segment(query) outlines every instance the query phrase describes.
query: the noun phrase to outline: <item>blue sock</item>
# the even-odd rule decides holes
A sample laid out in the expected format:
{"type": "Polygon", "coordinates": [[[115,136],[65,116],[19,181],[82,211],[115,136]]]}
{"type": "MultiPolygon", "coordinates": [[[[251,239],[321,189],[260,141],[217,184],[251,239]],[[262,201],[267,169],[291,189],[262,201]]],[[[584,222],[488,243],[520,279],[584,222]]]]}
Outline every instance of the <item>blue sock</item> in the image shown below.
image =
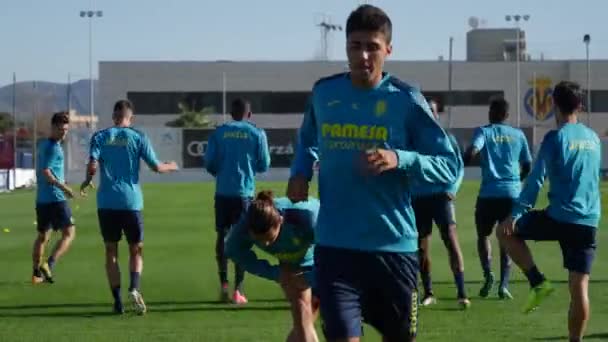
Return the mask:
{"type": "Polygon", "coordinates": [[[510,260],[506,252],[501,251],[500,260],[501,273],[500,276],[500,288],[508,288],[510,276],[510,260]]]}
{"type": "Polygon", "coordinates": [[[525,274],[529,282],[531,287],[533,288],[541,284],[545,279],[544,275],[540,272],[536,266],[535,264],[531,269],[525,272],[525,274]]]}
{"type": "Polygon", "coordinates": [[[462,272],[458,272],[454,274],[454,278],[456,286],[457,286],[458,298],[466,298],[466,293],[464,283],[464,273],[462,272]]]}
{"type": "Polygon", "coordinates": [[[121,300],[120,287],[115,287],[111,289],[113,298],[114,298],[115,303],[119,303],[123,302],[121,300]]]}
{"type": "Polygon", "coordinates": [[[54,267],[55,261],[54,257],[52,256],[51,256],[47,259],[47,263],[49,267],[51,270],[52,271],[54,267]]]}
{"type": "Polygon", "coordinates": [[[140,283],[140,274],[142,273],[136,272],[130,272],[130,284],[129,291],[131,291],[135,289],[139,289],[140,283]]]}
{"type": "Polygon", "coordinates": [[[433,295],[432,286],[431,274],[428,272],[421,272],[421,279],[423,284],[424,292],[425,296],[428,296],[433,295]]]}
{"type": "Polygon", "coordinates": [[[491,259],[490,254],[487,248],[486,239],[485,237],[478,237],[477,243],[478,253],[480,261],[481,266],[485,277],[487,277],[491,272],[491,259]]]}

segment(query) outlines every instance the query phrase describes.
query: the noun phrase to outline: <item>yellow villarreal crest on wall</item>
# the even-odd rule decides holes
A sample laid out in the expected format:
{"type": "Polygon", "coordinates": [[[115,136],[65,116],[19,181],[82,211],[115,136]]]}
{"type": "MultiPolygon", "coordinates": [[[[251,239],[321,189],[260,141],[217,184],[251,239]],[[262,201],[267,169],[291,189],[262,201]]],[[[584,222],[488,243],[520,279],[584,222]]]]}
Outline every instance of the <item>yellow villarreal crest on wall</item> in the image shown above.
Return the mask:
{"type": "Polygon", "coordinates": [[[547,77],[540,77],[535,80],[533,79],[529,81],[530,88],[526,93],[524,97],[524,106],[527,113],[538,121],[545,121],[554,115],[554,109],[552,95],[552,80],[547,77]]]}

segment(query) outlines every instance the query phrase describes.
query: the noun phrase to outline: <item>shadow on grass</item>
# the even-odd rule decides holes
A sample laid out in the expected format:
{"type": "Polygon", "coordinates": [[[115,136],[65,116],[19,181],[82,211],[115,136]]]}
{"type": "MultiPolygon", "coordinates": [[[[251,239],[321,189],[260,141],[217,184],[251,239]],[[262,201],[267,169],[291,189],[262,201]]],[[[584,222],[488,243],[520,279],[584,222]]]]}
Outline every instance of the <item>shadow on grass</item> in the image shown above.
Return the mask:
{"type": "MultiPolygon", "coordinates": [[[[0,312],[3,310],[17,310],[40,309],[67,308],[83,308],[106,307],[110,307],[112,302],[108,301],[109,302],[85,303],[69,303],[47,304],[34,304],[12,305],[8,305],[6,306],[0,305],[0,312]]],[[[155,301],[145,302],[149,306],[172,306],[195,305],[217,305],[220,307],[230,307],[239,308],[230,304],[226,304],[219,301],[209,301],[202,300],[198,301],[155,301]]],[[[262,299],[250,301],[250,305],[262,304],[279,303],[287,302],[283,299],[262,299]]]]}
{"type": "MultiPolygon", "coordinates": [[[[603,284],[608,283],[608,279],[590,279],[589,284],[603,284]]],[[[445,281],[433,281],[433,285],[453,285],[455,281],[445,281]]],[[[511,280],[508,284],[526,284],[529,282],[524,279],[519,279],[515,280],[511,280]]],[[[551,280],[550,278],[551,283],[556,284],[567,284],[569,280],[551,280]]],[[[470,281],[465,281],[465,284],[469,285],[482,284],[483,280],[474,281],[468,280],[470,281]]]]}
{"type": "MultiPolygon", "coordinates": [[[[30,304],[20,305],[0,306],[0,318],[5,317],[43,317],[48,318],[55,317],[59,318],[64,317],[75,317],[88,318],[104,316],[113,316],[110,302],[100,302],[96,303],[69,303],[47,304],[30,304]],[[35,312],[42,309],[91,309],[87,312],[80,311],[70,312],[61,311],[59,312],[35,312]],[[98,308],[105,308],[101,310],[98,308]]],[[[151,313],[190,312],[199,311],[199,312],[212,311],[285,311],[289,309],[287,302],[281,299],[263,299],[250,302],[248,305],[240,306],[213,301],[153,301],[147,302],[148,310],[151,313]]]]}
{"type": "MultiPolygon", "coordinates": [[[[227,305],[229,304],[208,306],[175,306],[167,307],[157,306],[153,303],[148,304],[148,314],[161,313],[188,312],[224,311],[235,311],[252,312],[263,311],[267,312],[276,311],[286,311],[289,309],[287,304],[283,305],[257,306],[253,304],[243,306],[227,305]]],[[[0,318],[14,318],[18,317],[29,318],[63,318],[67,317],[80,318],[92,318],[108,316],[124,317],[137,316],[132,312],[128,312],[123,315],[117,315],[111,312],[111,305],[105,304],[108,310],[100,311],[84,312],[80,311],[76,312],[31,312],[27,311],[9,312],[0,312],[0,318]]]]}
{"type": "MultiPolygon", "coordinates": [[[[584,340],[604,340],[608,339],[608,333],[597,333],[595,334],[584,335],[584,340]]],[[[543,341],[565,341],[569,339],[569,337],[567,336],[560,336],[558,337],[550,337],[534,338],[534,340],[543,341]]]]}
{"type": "Polygon", "coordinates": [[[465,309],[455,307],[451,308],[444,308],[436,307],[433,307],[429,308],[425,308],[420,310],[423,311],[434,311],[453,312],[465,312],[468,310],[463,310],[465,309]]]}

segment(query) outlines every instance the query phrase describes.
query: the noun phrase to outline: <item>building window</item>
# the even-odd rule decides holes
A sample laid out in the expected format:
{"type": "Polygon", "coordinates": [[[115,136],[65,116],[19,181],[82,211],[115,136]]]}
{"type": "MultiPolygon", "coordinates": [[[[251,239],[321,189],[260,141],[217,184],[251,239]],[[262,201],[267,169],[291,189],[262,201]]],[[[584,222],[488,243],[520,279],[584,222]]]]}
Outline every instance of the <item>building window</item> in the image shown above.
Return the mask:
{"type": "MultiPolygon", "coordinates": [[[[591,112],[600,113],[608,113],[608,90],[591,90],[591,112]]],[[[586,102],[586,96],[584,101],[586,102]]]]}
{"type": "Polygon", "coordinates": [[[450,91],[423,91],[424,96],[428,99],[434,99],[439,102],[439,111],[442,112],[445,110],[445,106],[452,104],[452,106],[488,106],[492,97],[496,96],[500,97],[504,97],[504,91],[500,90],[484,91],[473,91],[453,90],[451,96],[451,102],[450,99],[450,91]]]}
{"type": "MultiPolygon", "coordinates": [[[[180,112],[179,107],[179,103],[184,103],[189,108],[197,111],[207,107],[212,107],[214,112],[221,113],[223,109],[223,97],[221,92],[128,92],[127,97],[134,105],[136,112],[141,115],[168,114],[176,114],[180,112]]],[[[257,113],[284,114],[300,114],[304,112],[310,92],[226,92],[226,111],[230,112],[230,105],[233,100],[237,98],[243,98],[249,100],[252,105],[252,112],[257,113]]]]}
{"type": "MultiPolygon", "coordinates": [[[[192,110],[198,111],[207,107],[211,107],[215,113],[221,113],[223,109],[223,99],[222,92],[128,92],[127,97],[134,104],[135,110],[139,115],[172,114],[179,114],[179,104],[183,103],[192,110]]],[[[282,92],[261,91],[257,92],[226,92],[226,111],[230,112],[230,103],[237,98],[245,98],[251,102],[253,113],[282,114],[302,114],[305,110],[306,104],[311,92],[282,92]]],[[[493,96],[504,96],[504,91],[467,91],[457,90],[452,92],[452,106],[487,106],[493,96]]],[[[439,103],[439,110],[443,112],[445,106],[450,103],[449,91],[425,91],[424,94],[427,99],[436,99],[439,103]]]]}

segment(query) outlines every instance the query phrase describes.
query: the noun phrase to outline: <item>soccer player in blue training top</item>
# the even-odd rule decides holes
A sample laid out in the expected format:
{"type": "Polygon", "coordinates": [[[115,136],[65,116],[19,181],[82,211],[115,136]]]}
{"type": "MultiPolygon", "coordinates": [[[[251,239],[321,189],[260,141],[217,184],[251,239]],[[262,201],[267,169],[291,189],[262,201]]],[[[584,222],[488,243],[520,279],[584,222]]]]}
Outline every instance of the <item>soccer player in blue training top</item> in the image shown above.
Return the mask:
{"type": "Polygon", "coordinates": [[[598,137],[594,131],[577,121],[577,115],[581,107],[583,92],[578,84],[565,81],[556,85],[552,95],[556,110],[557,129],[549,132],[545,136],[534,164],[512,213],[501,225],[498,235],[512,260],[523,270],[532,289],[524,312],[532,312],[554,289],[537,267],[525,240],[546,241],[558,241],[561,247],[565,268],[569,270],[570,301],[568,322],[570,341],[581,341],[589,316],[588,282],[596,247],[596,233],[601,215],[600,190],[601,145],[598,137]],[[547,176],[550,184],[548,208],[542,210],[529,210],[534,207],[539,192],[547,176]]]}
{"type": "MultiPolygon", "coordinates": [[[[216,253],[220,282],[220,300],[227,303],[230,299],[227,272],[227,259],[224,252],[224,240],[231,226],[235,225],[253,197],[255,189],[255,174],[267,171],[270,165],[270,155],[266,135],[264,131],[258,128],[248,120],[251,116],[251,107],[249,102],[242,99],[237,99],[232,102],[231,114],[233,121],[218,127],[210,137],[204,157],[204,165],[208,172],[216,178],[215,207],[216,229],[217,234],[216,245],[216,253]]],[[[234,291],[232,300],[236,304],[247,304],[247,299],[243,293],[244,271],[239,265],[235,263],[235,280],[234,291]]]]}
{"type": "MultiPolygon", "coordinates": [[[[527,140],[522,130],[507,125],[509,103],[503,98],[493,98],[489,107],[489,125],[476,128],[471,144],[464,155],[465,165],[469,164],[475,156],[479,155],[482,172],[482,180],[475,211],[475,220],[477,232],[477,248],[485,281],[479,293],[480,297],[487,298],[493,287],[495,278],[491,270],[491,243],[488,237],[492,234],[495,225],[506,219],[511,213],[513,205],[521,190],[521,182],[530,171],[532,160],[527,140]]],[[[513,299],[508,289],[510,269],[510,260],[505,250],[501,246],[500,251],[500,284],[498,288],[498,295],[500,299],[513,299]]]]}
{"type": "Polygon", "coordinates": [[[84,196],[98,168],[100,172],[100,183],[97,195],[98,216],[101,232],[105,243],[106,263],[106,270],[110,287],[114,300],[114,312],[120,314],[124,313],[120,291],[120,273],[118,261],[118,244],[124,231],[129,247],[129,264],[130,276],[129,297],[137,314],[146,313],[146,307],[139,289],[141,273],[143,269],[143,243],[144,231],[142,211],[143,207],[143,197],[139,180],[140,160],[144,161],[153,172],[168,173],[178,169],[175,162],[162,163],[158,161],[150,141],[145,134],[131,127],[133,116],[133,106],[128,100],[120,100],[115,104],[113,115],[114,126],[97,132],[92,136],[90,146],[90,157],[85,181],[81,184],[81,192],[84,196]]]}
{"type": "Polygon", "coordinates": [[[315,236],[315,285],[318,290],[325,337],[331,341],[359,341],[363,319],[377,329],[387,341],[415,341],[417,322],[418,237],[410,196],[410,180],[421,179],[433,183],[450,184],[456,181],[459,170],[459,159],[446,134],[433,117],[427,102],[419,91],[383,71],[384,61],[391,52],[392,23],[384,11],[372,5],[362,5],[350,14],[346,24],[347,52],[350,72],[327,77],[316,82],[301,127],[287,192],[290,199],[295,202],[308,199],[309,182],[313,173],[313,165],[318,157],[320,161],[319,186],[320,210],[315,236]]]}
{"type": "Polygon", "coordinates": [[[64,156],[61,144],[67,135],[69,128],[69,117],[67,113],[61,112],[53,114],[51,121],[51,133],[49,138],[39,142],[36,168],[37,186],[36,206],[37,224],[38,235],[33,246],[33,270],[32,283],[37,284],[45,281],[53,284],[52,271],[55,263],[69,248],[75,236],[75,227],[73,223],[72,214],[66,199],[73,197],[73,192],[65,182],[64,171],[64,156]],[[45,247],[50,237],[51,229],[62,231],[62,238],[56,243],[53,251],[45,263],[41,263],[45,247]]]}
{"type": "Polygon", "coordinates": [[[319,310],[319,300],[314,295],[311,289],[314,283],[313,274],[314,228],[316,224],[320,201],[314,198],[294,204],[287,198],[274,199],[271,191],[261,191],[256,197],[241,220],[229,233],[226,242],[226,255],[244,268],[248,272],[269,280],[279,282],[291,306],[293,321],[293,327],[287,339],[288,342],[307,341],[318,341],[314,325],[319,310]],[[259,259],[253,250],[254,246],[278,258],[279,265],[272,265],[264,259],[259,259]]]}
{"type": "MultiPolygon", "coordinates": [[[[441,238],[447,250],[450,264],[457,289],[458,304],[464,309],[470,307],[470,301],[467,297],[464,280],[464,263],[456,229],[456,221],[454,203],[455,196],[462,182],[464,174],[464,167],[457,141],[452,135],[448,134],[452,148],[456,151],[458,160],[458,176],[455,182],[447,184],[436,183],[432,180],[428,181],[424,179],[412,181],[412,192],[413,200],[412,205],[415,215],[415,221],[419,236],[419,242],[420,272],[424,290],[424,296],[421,302],[422,307],[436,303],[432,288],[431,274],[430,241],[432,230],[433,220],[439,229],[441,238]]],[[[438,109],[438,103],[434,100],[429,101],[434,118],[439,122],[438,109]]]]}

